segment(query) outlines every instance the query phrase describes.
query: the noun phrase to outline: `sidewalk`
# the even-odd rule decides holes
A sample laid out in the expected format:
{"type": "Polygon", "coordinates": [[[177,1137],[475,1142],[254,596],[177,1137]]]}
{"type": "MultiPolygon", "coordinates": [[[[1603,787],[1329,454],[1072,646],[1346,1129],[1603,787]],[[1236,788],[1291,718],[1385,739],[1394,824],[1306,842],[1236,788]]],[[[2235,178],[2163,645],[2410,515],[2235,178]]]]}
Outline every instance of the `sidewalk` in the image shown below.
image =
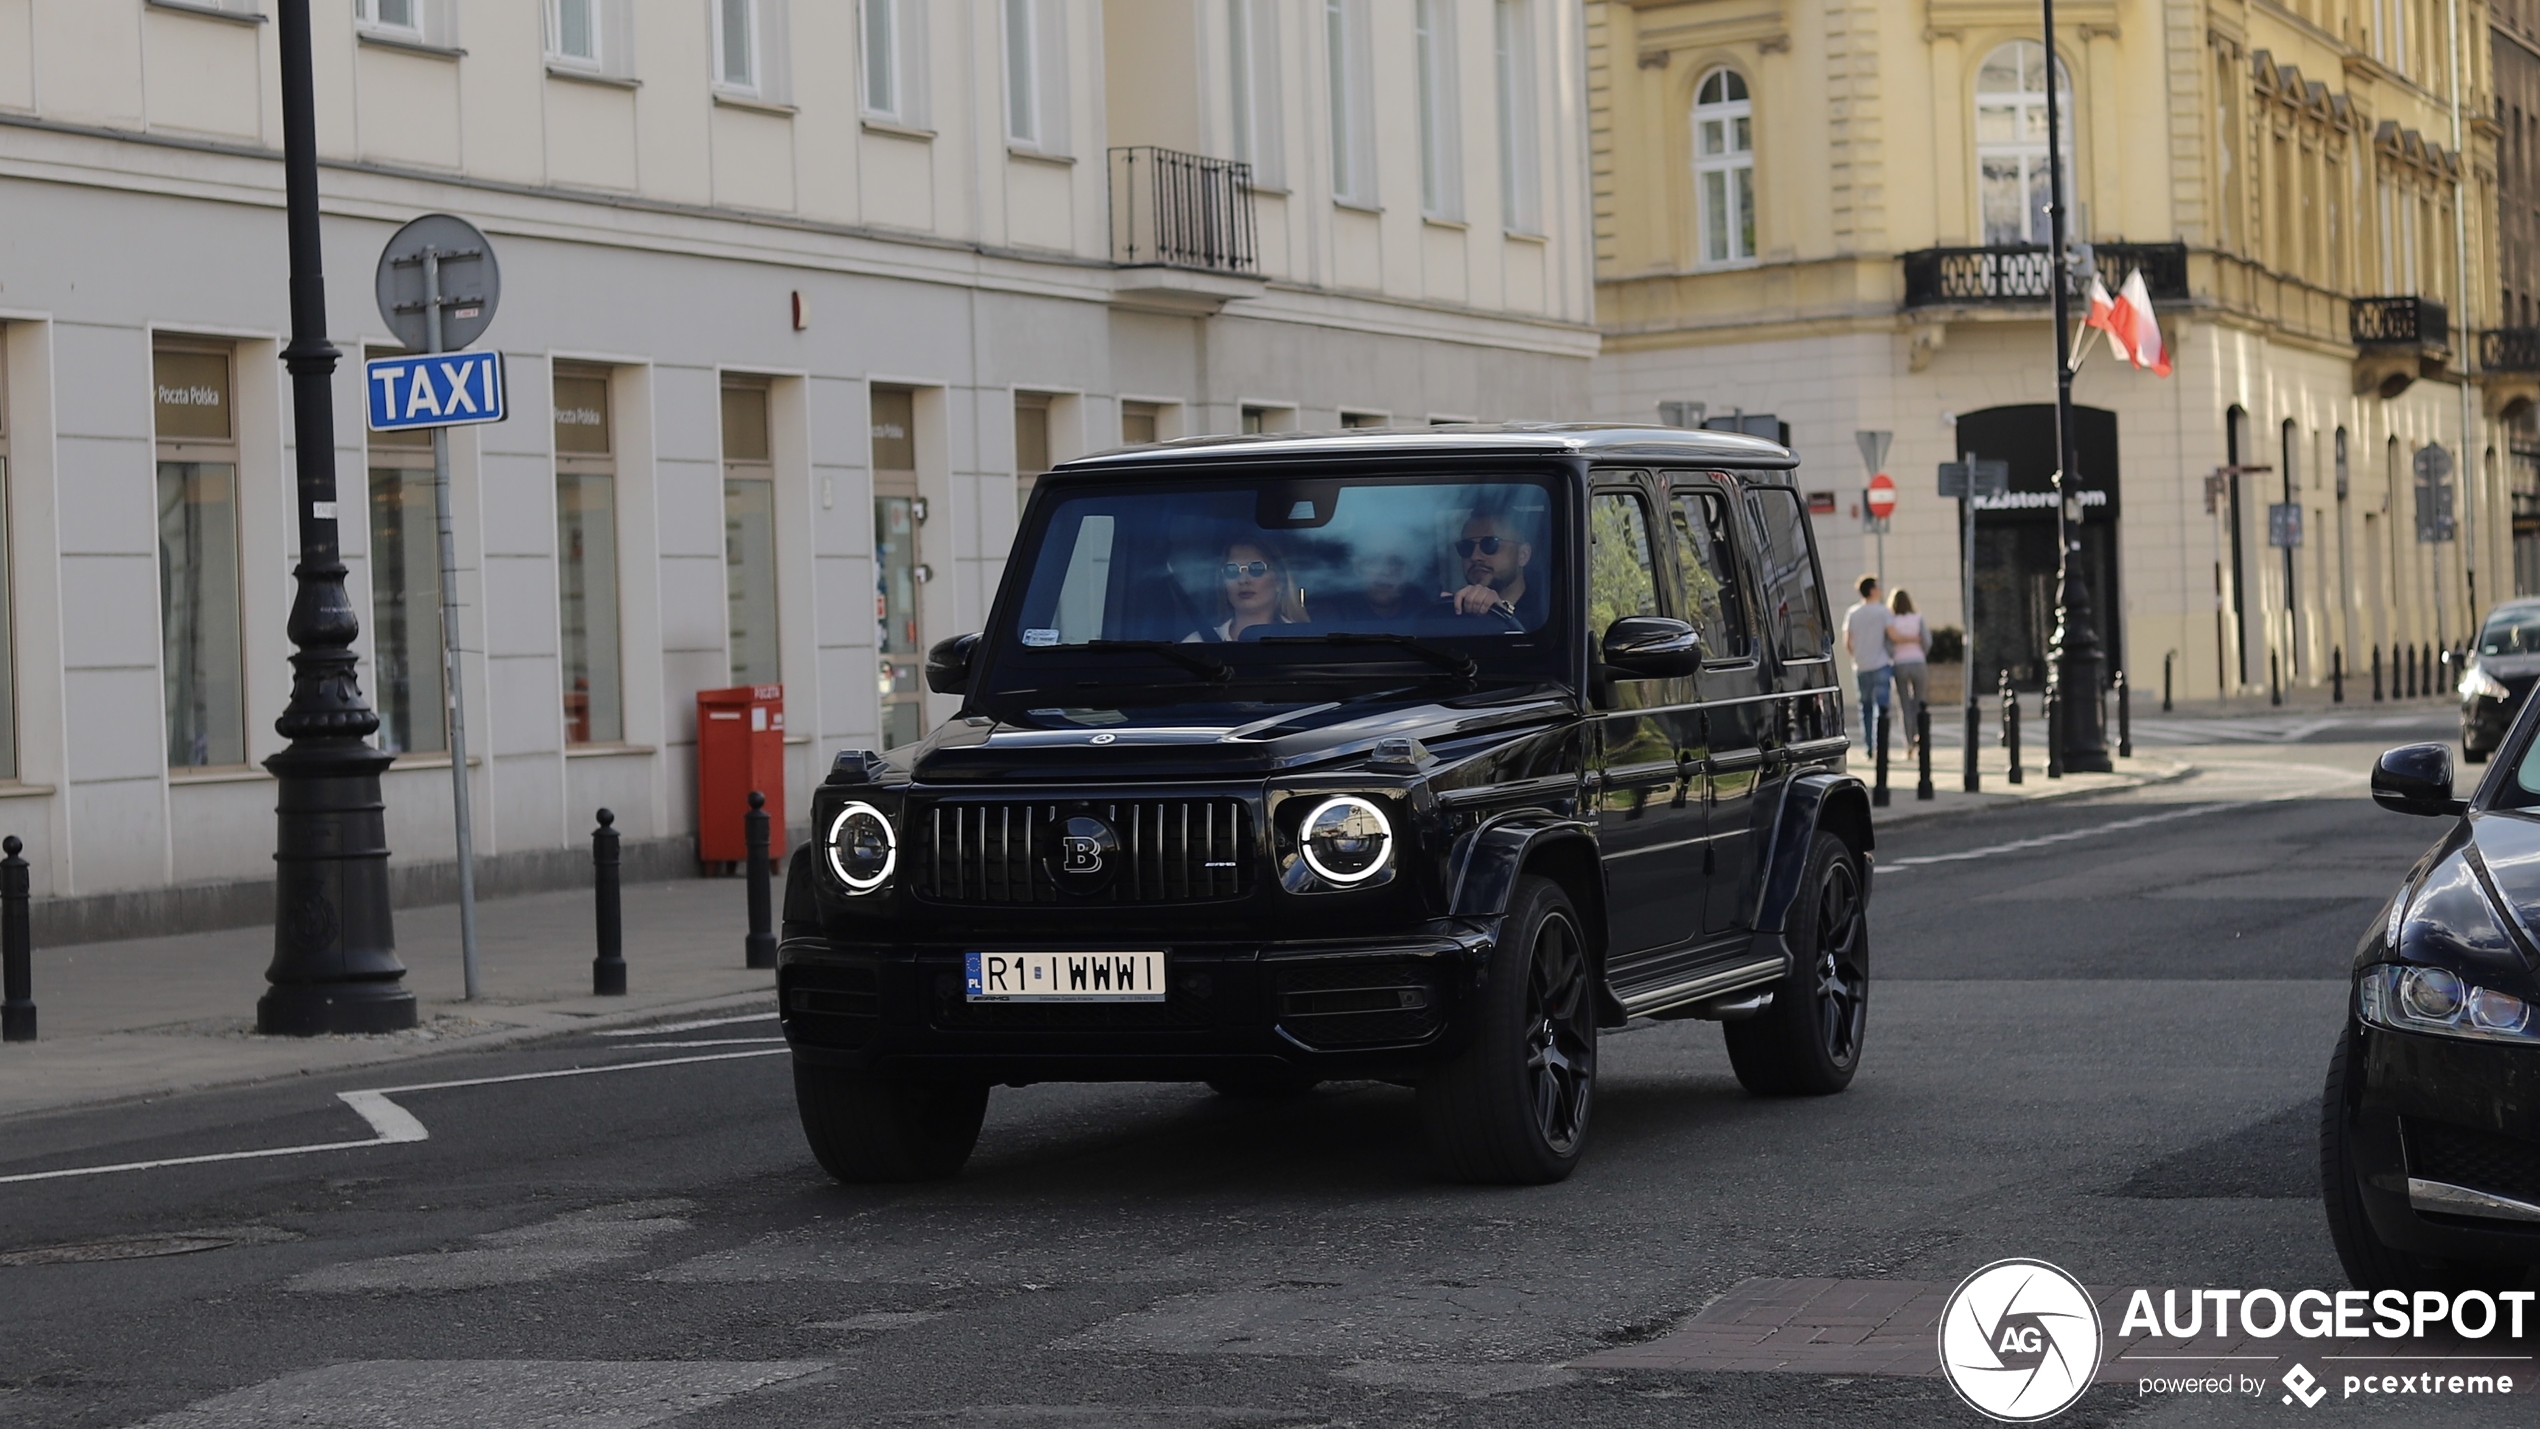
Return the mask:
{"type": "MultiPolygon", "coordinates": [[[[2134,758],[2117,758],[2113,728],[2108,739],[2115,771],[2108,773],[2069,773],[2058,779],[2047,778],[2039,738],[2043,726],[2032,722],[2023,726],[2022,783],[2009,782],[2009,754],[1999,744],[1997,728],[1988,720],[1981,730],[1977,765],[1982,792],[1964,791],[1963,716],[1954,709],[1945,730],[1935,719],[1932,766],[1933,798],[1917,800],[1918,763],[1904,757],[1901,742],[1890,750],[1890,805],[1872,810],[1874,826],[1882,828],[1938,816],[2020,806],[2173,782],[2194,774],[2194,764],[2168,751],[2138,749],[2134,758]]],[[[1875,787],[1875,764],[1854,751],[1850,771],[1875,787]]]]}
{"type": "MultiPolygon", "coordinates": [[[[273,1038],[253,1032],[255,1008],[274,943],[270,926],[34,950],[33,981],[40,1035],[37,1043],[0,1045],[0,1116],[326,1071],[678,1014],[773,1010],[773,972],[742,967],[747,895],[743,878],[629,884],[622,902],[629,993],[622,997],[590,996],[594,935],[592,894],[581,890],[486,901],[478,906],[481,999],[465,1002],[455,904],[400,910],[396,922],[398,952],[420,1005],[420,1025],[412,1031],[371,1036],[273,1038]]],[[[738,1035],[775,1035],[773,1023],[738,1035]]]]}

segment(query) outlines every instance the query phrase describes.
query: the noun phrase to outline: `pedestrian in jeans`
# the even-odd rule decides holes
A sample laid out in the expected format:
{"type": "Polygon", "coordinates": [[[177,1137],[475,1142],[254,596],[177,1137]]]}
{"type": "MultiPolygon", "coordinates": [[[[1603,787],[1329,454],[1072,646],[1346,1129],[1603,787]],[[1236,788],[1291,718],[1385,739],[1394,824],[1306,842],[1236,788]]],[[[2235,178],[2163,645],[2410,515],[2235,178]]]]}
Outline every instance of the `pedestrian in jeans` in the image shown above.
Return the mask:
{"type": "Polygon", "coordinates": [[[1890,611],[1881,598],[1879,582],[1874,575],[1863,575],[1856,585],[1862,599],[1844,615],[1844,647],[1853,664],[1861,708],[1865,751],[1874,756],[1877,742],[1876,716],[1889,706],[1893,665],[1889,647],[1890,611]]]}
{"type": "Polygon", "coordinates": [[[1888,626],[1888,638],[1893,670],[1893,689],[1908,758],[1913,758],[1918,748],[1919,714],[1928,697],[1927,671],[1924,624],[1907,589],[1898,589],[1887,602],[1892,613],[1888,626]]]}

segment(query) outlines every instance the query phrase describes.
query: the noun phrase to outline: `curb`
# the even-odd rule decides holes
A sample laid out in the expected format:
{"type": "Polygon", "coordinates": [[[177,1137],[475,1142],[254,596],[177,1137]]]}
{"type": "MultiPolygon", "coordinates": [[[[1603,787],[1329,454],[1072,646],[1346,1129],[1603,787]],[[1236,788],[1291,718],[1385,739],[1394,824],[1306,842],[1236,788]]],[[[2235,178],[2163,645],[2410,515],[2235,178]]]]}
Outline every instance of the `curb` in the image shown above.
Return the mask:
{"type": "MultiPolygon", "coordinates": [[[[2139,789],[2183,782],[2201,772],[2195,762],[2173,760],[2172,767],[2164,771],[2130,775],[2127,783],[2058,789],[1971,806],[1900,809],[1892,803],[1883,818],[1877,809],[1873,809],[1872,829],[1950,817],[1974,817],[1996,812],[2069,801],[2097,795],[2119,794],[2139,789]]],[[[1904,789],[1910,800],[1910,785],[1904,789]]]]}

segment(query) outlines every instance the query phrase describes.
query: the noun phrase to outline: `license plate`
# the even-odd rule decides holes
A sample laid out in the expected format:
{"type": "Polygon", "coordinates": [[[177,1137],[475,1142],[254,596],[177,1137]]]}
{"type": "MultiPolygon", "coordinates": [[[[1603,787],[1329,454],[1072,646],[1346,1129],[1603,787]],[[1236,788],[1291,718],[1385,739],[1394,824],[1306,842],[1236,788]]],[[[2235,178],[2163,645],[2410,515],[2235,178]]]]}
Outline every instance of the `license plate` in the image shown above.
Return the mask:
{"type": "Polygon", "coordinates": [[[966,1001],[976,1002],[1165,1002],[1164,953],[1159,950],[1127,951],[990,953],[974,951],[965,954],[966,1001]]]}

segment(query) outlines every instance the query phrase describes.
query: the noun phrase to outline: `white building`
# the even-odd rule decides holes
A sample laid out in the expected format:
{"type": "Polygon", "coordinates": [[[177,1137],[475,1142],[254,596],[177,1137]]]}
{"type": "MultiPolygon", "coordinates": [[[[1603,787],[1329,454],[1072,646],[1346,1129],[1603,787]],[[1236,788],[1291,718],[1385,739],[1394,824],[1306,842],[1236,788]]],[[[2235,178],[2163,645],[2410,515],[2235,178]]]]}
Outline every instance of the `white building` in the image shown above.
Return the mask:
{"type": "MultiPolygon", "coordinates": [[[[365,434],[358,359],[392,345],[371,297],[374,260],[398,224],[430,210],[463,214],[491,235],[505,283],[487,345],[504,352],[513,420],[453,437],[463,664],[478,846],[491,887],[563,877],[604,804],[654,868],[676,867],[694,827],[694,692],[739,684],[784,684],[796,801],[838,749],[903,742],[950,703],[916,691],[924,646],[981,622],[1030,473],[1087,449],[1193,433],[1583,414],[1594,349],[1580,12],[1569,0],[315,0],[316,70],[345,547],[362,624],[363,683],[400,758],[386,779],[391,841],[408,898],[447,875],[451,848],[428,451],[365,434]]],[[[293,550],[278,46],[267,0],[0,0],[0,433],[8,570],[0,828],[23,835],[57,936],[269,915],[273,723],[285,701],[293,550]]]]}

